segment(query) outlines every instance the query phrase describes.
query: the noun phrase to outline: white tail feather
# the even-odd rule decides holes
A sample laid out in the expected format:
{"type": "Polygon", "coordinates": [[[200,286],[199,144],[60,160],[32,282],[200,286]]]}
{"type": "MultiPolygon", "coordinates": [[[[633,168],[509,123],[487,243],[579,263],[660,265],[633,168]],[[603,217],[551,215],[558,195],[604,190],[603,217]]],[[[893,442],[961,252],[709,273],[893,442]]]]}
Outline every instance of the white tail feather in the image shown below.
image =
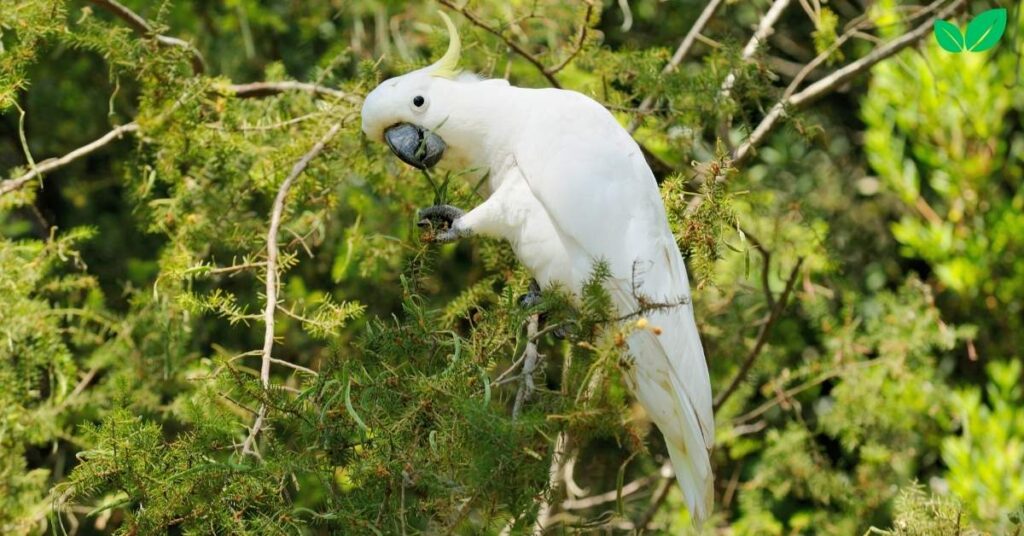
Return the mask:
{"type": "Polygon", "coordinates": [[[671,442],[665,441],[675,474],[676,480],[682,491],[694,523],[699,526],[705,521],[712,511],[714,500],[713,485],[714,477],[710,471],[702,470],[695,465],[695,460],[671,442]],[[704,477],[700,476],[703,471],[704,477]]]}

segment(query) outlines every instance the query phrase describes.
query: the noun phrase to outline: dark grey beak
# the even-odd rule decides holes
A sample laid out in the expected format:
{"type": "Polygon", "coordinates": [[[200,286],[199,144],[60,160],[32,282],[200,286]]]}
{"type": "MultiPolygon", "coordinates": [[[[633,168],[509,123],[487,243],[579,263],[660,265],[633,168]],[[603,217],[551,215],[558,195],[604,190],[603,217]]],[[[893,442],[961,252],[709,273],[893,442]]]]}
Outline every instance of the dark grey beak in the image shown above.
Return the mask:
{"type": "Polygon", "coordinates": [[[394,154],[406,163],[419,169],[426,169],[435,165],[441,158],[446,148],[446,144],[440,136],[419,126],[408,123],[400,123],[385,129],[384,136],[386,142],[394,154]]]}

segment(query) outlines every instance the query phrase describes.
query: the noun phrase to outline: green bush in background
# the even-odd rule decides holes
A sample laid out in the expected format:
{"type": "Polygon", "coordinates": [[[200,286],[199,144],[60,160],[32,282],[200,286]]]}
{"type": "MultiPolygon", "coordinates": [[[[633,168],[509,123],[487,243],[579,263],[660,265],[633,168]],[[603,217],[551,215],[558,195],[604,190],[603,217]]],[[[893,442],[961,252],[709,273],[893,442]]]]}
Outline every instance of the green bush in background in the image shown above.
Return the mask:
{"type": "MultiPolygon", "coordinates": [[[[878,2],[864,18],[860,1],[789,4],[765,45],[747,59],[741,52],[773,1],[723,3],[677,71],[662,70],[707,3],[694,0],[587,3],[474,1],[464,4],[365,0],[346,2],[123,2],[140,20],[101,0],[7,0],[0,13],[0,193],[0,534],[301,534],[530,533],[545,511],[552,532],[668,533],[731,530],[738,534],[888,534],[1015,533],[1024,515],[1024,421],[1020,355],[1024,273],[1020,259],[1024,92],[1019,89],[1022,15],[1010,5],[1010,25],[1001,45],[983,53],[946,54],[928,37],[786,117],[745,162],[728,159],[811,59],[821,57],[807,83],[870,53],[875,41],[895,38],[955,1],[942,0],[924,12],[905,2],[878,2]],[[612,110],[652,154],[670,219],[691,268],[696,308],[716,395],[716,515],[701,529],[692,528],[678,489],[660,474],[665,448],[616,376],[623,335],[636,326],[609,318],[600,265],[579,303],[551,289],[534,310],[519,306],[530,280],[505,244],[480,239],[440,248],[423,244],[413,219],[416,209],[444,200],[470,207],[481,200],[472,180],[410,170],[359,132],[359,99],[381,79],[424,65],[446,46],[437,8],[452,10],[464,39],[466,69],[533,87],[558,85],[590,95],[612,110]],[[286,177],[318,141],[326,141],[283,199],[277,269],[268,272],[268,223],[286,177]],[[116,129],[120,134],[87,156],[22,183],[17,178],[116,129]],[[268,386],[261,380],[268,278],[278,281],[268,386]],[[543,356],[530,400],[517,404],[523,383],[515,366],[532,342],[543,356]],[[563,466],[552,488],[549,472],[560,435],[573,463],[563,466]],[[543,310],[542,335],[529,337],[530,318],[543,310]],[[569,339],[557,339],[547,327],[567,326],[569,339]],[[867,20],[858,38],[847,31],[867,20]]],[[[981,3],[956,16],[959,23],[998,2],[981,3]]]]}

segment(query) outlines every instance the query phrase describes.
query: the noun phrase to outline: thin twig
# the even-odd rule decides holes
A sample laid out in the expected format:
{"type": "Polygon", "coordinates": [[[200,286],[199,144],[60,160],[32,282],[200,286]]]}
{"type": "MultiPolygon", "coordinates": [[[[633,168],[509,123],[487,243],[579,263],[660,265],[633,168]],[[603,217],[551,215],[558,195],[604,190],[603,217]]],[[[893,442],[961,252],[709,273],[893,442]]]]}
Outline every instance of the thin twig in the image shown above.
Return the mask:
{"type": "MultiPolygon", "coordinates": [[[[269,391],[271,362],[281,362],[272,357],[274,341],[275,312],[278,307],[278,278],[277,265],[279,253],[277,236],[280,226],[286,199],[294,182],[305,170],[313,159],[321,153],[327,144],[340,130],[342,122],[333,125],[323,137],[297,162],[281,185],[273,203],[267,239],[266,282],[265,290],[266,296],[266,304],[263,315],[265,327],[265,333],[260,374],[261,383],[265,391],[269,391]]],[[[267,406],[265,402],[260,405],[256,419],[242,447],[243,454],[256,454],[255,441],[261,429],[266,416],[267,406]]]]}
{"type": "MultiPolygon", "coordinates": [[[[774,26],[790,2],[790,0],[775,0],[775,1],[760,21],[753,35],[744,48],[741,53],[741,61],[746,62],[750,61],[759,48],[761,44],[766,41],[773,31],[774,26]]],[[[728,74],[722,84],[719,95],[719,100],[724,100],[728,98],[735,83],[736,75],[734,71],[728,74]]]]}
{"type": "Polygon", "coordinates": [[[761,274],[762,289],[769,309],[774,308],[775,300],[769,282],[771,258],[771,252],[767,250],[761,241],[753,235],[742,229],[743,234],[761,255],[763,264],[761,274]]]}
{"type": "Polygon", "coordinates": [[[115,140],[120,138],[123,134],[137,131],[139,127],[138,123],[133,122],[117,127],[96,140],[73,151],[61,157],[48,159],[39,163],[28,172],[16,178],[0,181],[0,196],[4,195],[20,188],[26,183],[47,172],[57,169],[91,153],[115,140]]]}
{"type": "Polygon", "coordinates": [[[552,499],[545,498],[541,500],[537,519],[532,533],[536,536],[541,536],[549,525],[554,511],[553,505],[557,504],[556,498],[561,487],[563,469],[568,451],[569,433],[564,430],[557,435],[552,455],[551,463],[549,469],[549,481],[548,486],[552,499]]]}
{"type": "Polygon", "coordinates": [[[276,95],[290,91],[297,91],[309,93],[318,96],[326,96],[356,102],[361,101],[358,97],[333,88],[316,84],[293,81],[279,81],[275,82],[257,82],[242,84],[231,84],[224,88],[227,93],[239,98],[258,98],[276,95]]]}
{"type": "Polygon", "coordinates": [[[636,493],[656,481],[660,478],[660,470],[659,473],[650,474],[632,481],[622,486],[621,490],[615,489],[596,495],[575,499],[569,499],[562,502],[562,510],[578,510],[591,508],[603,504],[616,501],[636,493]]]}
{"type": "MultiPolygon", "coordinates": [[[[687,55],[697,38],[723,3],[723,0],[711,0],[698,17],[694,24],[686,34],[670,60],[662,70],[662,75],[669,74],[676,70],[687,55]]],[[[652,94],[644,98],[639,108],[639,116],[644,115],[652,109],[657,96],[652,94]]],[[[627,129],[632,133],[639,127],[639,120],[633,119],[627,129]]]]}
{"type": "Polygon", "coordinates": [[[862,368],[867,368],[886,363],[886,360],[875,360],[860,362],[842,367],[829,370],[808,381],[781,392],[781,395],[772,398],[756,408],[745,414],[732,419],[733,426],[741,426],[750,421],[759,417],[783,401],[834,378],[838,377],[845,373],[862,368]]]}
{"type": "Polygon", "coordinates": [[[197,75],[206,72],[206,62],[199,50],[191,44],[181,39],[157,33],[149,22],[144,18],[115,0],[86,0],[108,11],[125,21],[131,28],[141,35],[154,38],[160,45],[179,47],[188,50],[192,56],[191,61],[193,70],[197,75]]]}
{"type": "Polygon", "coordinates": [[[786,308],[804,260],[801,256],[792,270],[784,290],[770,312],[767,320],[760,327],[755,344],[735,376],[726,389],[719,393],[713,404],[713,411],[717,412],[724,403],[729,399],[746,377],[755,362],[762,352],[772,328],[786,308]]]}
{"type": "Polygon", "coordinates": [[[518,418],[526,401],[531,397],[535,389],[533,374],[542,357],[539,353],[537,348],[536,337],[538,330],[539,318],[539,314],[531,315],[527,325],[527,340],[526,347],[524,351],[524,358],[523,371],[521,375],[522,382],[517,393],[512,412],[512,419],[514,420],[518,418]]]}
{"type": "Polygon", "coordinates": [[[553,66],[545,69],[546,74],[555,75],[569,65],[581,51],[584,47],[589,27],[590,18],[593,12],[594,6],[590,1],[586,1],[587,6],[583,18],[576,42],[571,52],[564,60],[553,66]]]}
{"type": "Polygon", "coordinates": [[[519,55],[535,67],[547,80],[550,85],[561,90],[562,86],[553,72],[552,74],[541,60],[535,55],[531,53],[513,39],[507,36],[500,30],[488,24],[477,15],[464,7],[456,5],[452,0],[439,0],[439,3],[461,14],[470,22],[476,26],[502,40],[506,45],[510,49],[519,55]]]}
{"type": "Polygon", "coordinates": [[[780,118],[784,116],[787,109],[794,109],[823,96],[860,74],[866,71],[881,61],[890,57],[913,44],[930,33],[935,20],[944,19],[965,5],[966,0],[955,0],[954,2],[909,32],[875,49],[863,57],[837,70],[801,91],[781,100],[775,104],[750,135],[735,151],[732,159],[735,164],[741,163],[751,156],[753,151],[769,134],[780,118]]]}
{"type": "Polygon", "coordinates": [[[660,471],[661,475],[661,479],[657,488],[652,497],[651,502],[648,508],[634,526],[641,531],[646,530],[649,525],[658,511],[664,503],[668,496],[674,479],[674,471],[669,461],[665,461],[660,471]]]}

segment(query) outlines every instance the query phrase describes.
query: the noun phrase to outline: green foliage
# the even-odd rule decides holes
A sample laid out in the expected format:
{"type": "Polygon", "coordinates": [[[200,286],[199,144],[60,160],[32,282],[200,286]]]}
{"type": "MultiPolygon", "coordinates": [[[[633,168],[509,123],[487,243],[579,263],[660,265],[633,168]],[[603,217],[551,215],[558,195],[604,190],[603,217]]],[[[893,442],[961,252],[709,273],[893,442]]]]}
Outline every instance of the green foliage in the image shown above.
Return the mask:
{"type": "MultiPolygon", "coordinates": [[[[925,261],[942,285],[955,293],[956,319],[974,324],[980,315],[992,317],[1001,330],[1017,330],[1019,326],[1024,265],[1020,261],[1023,197],[1018,188],[1007,187],[1021,181],[1021,167],[1011,164],[1024,157],[1024,139],[1016,125],[1024,106],[1018,92],[1007,90],[1018,82],[1018,54],[1010,49],[983,55],[950,55],[929,42],[920,53],[900,55],[900,61],[877,66],[861,112],[869,128],[865,136],[868,160],[888,190],[902,203],[893,232],[904,255],[925,261]]],[[[1003,349],[1000,353],[1010,355],[1017,350],[1003,349]]],[[[1024,18],[1017,25],[1024,30],[1024,18]]]]}
{"type": "MultiPolygon", "coordinates": [[[[423,65],[447,45],[432,3],[415,2],[149,2],[122,0],[156,32],[190,46],[138,32],[99,2],[21,0],[0,9],[0,128],[11,142],[0,147],[5,179],[15,178],[122,125],[139,125],[90,154],[0,197],[0,534],[302,534],[531,533],[544,501],[551,500],[560,532],[624,532],[646,517],[648,533],[693,532],[678,488],[665,482],[664,506],[653,510],[666,449],[620,379],[632,363],[623,342],[635,329],[650,329],[639,314],[616,319],[605,287],[608,269],[599,262],[579,298],[550,287],[531,309],[519,304],[531,281],[506,244],[483,239],[447,246],[424,245],[413,221],[416,209],[443,201],[468,209],[487,194],[474,170],[424,177],[363,138],[358,118],[361,96],[386,77],[423,65]],[[286,175],[335,124],[341,126],[283,197],[275,273],[268,274],[268,222],[286,175]],[[574,478],[552,490],[549,473],[558,436],[567,437],[574,478]],[[241,95],[235,85],[256,81],[317,83],[331,91],[273,91],[241,95]],[[536,344],[535,386],[513,419],[522,383],[520,363],[536,344]],[[279,282],[272,329],[266,325],[268,275],[279,282]],[[199,73],[191,46],[205,59],[199,73]],[[270,376],[260,378],[266,350],[270,376]]],[[[946,54],[931,43],[876,66],[866,87],[855,81],[775,130],[750,161],[735,167],[728,154],[780,96],[785,79],[771,67],[780,54],[801,61],[828,52],[821,68],[866,54],[865,44],[840,38],[853,19],[844,2],[786,11],[768,45],[746,60],[740,51],[771,2],[726,2],[678,70],[662,70],[706,2],[614,1],[588,12],[578,1],[467,3],[476,23],[460,15],[466,69],[526,86],[561,85],[596,98],[636,130],[636,138],[672,168],[661,185],[668,217],[691,270],[694,303],[716,394],[722,397],[751,354],[755,359],[716,413],[716,514],[702,529],[748,534],[1009,532],[1020,524],[1022,436],[1020,361],[994,358],[1019,355],[1024,278],[1020,252],[1022,140],[1016,52],[1005,45],[983,54],[946,54]],[[544,66],[566,65],[547,74],[510,50],[509,39],[544,66]]],[[[870,12],[881,37],[897,36],[906,7],[886,0],[870,12]]]]}
{"type": "Polygon", "coordinates": [[[1008,516],[1024,504],[1024,484],[1019,477],[1024,471],[1024,391],[1021,387],[1022,365],[1020,359],[1003,363],[992,363],[988,368],[990,380],[983,393],[978,387],[961,390],[953,398],[953,411],[962,430],[962,435],[945,438],[942,445],[942,457],[949,469],[948,478],[950,488],[964,503],[974,516],[985,521],[986,525],[998,532],[1008,532],[1008,516]]]}

